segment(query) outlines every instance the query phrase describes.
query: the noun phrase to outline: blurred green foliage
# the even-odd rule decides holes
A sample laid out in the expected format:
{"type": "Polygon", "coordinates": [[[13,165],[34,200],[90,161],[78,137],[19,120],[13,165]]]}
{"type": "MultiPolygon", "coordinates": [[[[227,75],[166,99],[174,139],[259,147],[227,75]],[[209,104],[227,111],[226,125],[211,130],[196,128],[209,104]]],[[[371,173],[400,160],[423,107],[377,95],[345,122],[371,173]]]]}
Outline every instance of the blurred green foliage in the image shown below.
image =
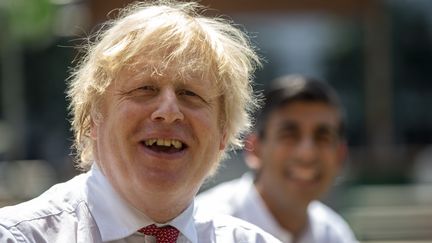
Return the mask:
{"type": "Polygon", "coordinates": [[[3,31],[4,37],[8,38],[13,41],[27,42],[37,40],[35,39],[47,38],[51,36],[51,29],[54,18],[54,6],[50,0],[7,0],[0,5],[1,10],[0,13],[4,15],[1,19],[0,28],[7,31],[3,31]]]}

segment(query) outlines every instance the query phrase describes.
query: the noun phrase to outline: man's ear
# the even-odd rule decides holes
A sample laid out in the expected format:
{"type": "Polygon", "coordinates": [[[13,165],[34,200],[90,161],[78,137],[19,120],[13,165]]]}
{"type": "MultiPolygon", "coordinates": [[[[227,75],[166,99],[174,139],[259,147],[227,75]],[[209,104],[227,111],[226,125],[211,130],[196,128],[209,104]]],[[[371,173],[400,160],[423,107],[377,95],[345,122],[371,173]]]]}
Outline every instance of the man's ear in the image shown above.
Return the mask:
{"type": "Polygon", "coordinates": [[[225,128],[223,131],[222,137],[220,141],[220,145],[219,148],[221,151],[225,149],[227,144],[227,132],[225,128]]]}
{"type": "Polygon", "coordinates": [[[250,133],[245,139],[245,146],[244,151],[245,161],[249,168],[256,171],[259,171],[261,167],[260,156],[260,148],[259,144],[260,142],[258,137],[256,133],[250,133]]]}
{"type": "Polygon", "coordinates": [[[98,136],[98,128],[101,117],[101,114],[93,109],[92,110],[90,116],[90,131],[89,135],[91,139],[96,140],[98,136]]]}
{"type": "Polygon", "coordinates": [[[90,131],[89,135],[91,139],[96,140],[97,138],[97,126],[93,120],[92,119],[90,126],[90,131]]]}
{"type": "Polygon", "coordinates": [[[348,158],[348,146],[346,142],[347,141],[342,141],[339,146],[338,149],[337,153],[339,164],[339,170],[343,170],[342,169],[345,163],[348,158]]]}

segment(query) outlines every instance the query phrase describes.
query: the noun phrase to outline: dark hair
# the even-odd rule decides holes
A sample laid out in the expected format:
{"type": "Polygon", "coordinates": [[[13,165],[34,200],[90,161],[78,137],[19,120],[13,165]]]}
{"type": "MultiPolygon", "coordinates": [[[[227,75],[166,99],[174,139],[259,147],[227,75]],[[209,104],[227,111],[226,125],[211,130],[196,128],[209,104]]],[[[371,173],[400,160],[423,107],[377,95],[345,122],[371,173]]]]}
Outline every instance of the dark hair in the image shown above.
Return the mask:
{"type": "Polygon", "coordinates": [[[344,137],[345,135],[345,125],[344,112],[339,98],[335,90],[326,82],[300,75],[286,75],[288,76],[283,76],[276,79],[271,82],[270,87],[264,94],[264,104],[260,111],[259,110],[256,116],[256,120],[255,129],[259,137],[262,138],[265,136],[265,129],[269,116],[274,110],[291,103],[300,101],[313,102],[321,102],[329,105],[337,109],[340,114],[339,136],[344,137]]]}

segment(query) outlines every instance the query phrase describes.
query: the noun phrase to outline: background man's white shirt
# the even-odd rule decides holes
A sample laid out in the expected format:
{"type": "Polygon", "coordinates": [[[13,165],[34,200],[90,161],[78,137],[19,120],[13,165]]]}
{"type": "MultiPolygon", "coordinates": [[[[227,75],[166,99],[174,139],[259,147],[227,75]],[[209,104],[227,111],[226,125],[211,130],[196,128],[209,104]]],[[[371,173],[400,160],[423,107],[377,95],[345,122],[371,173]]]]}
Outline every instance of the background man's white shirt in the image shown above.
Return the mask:
{"type": "MultiPolygon", "coordinates": [[[[287,243],[292,241],[292,234],[281,227],[269,211],[253,185],[253,175],[247,172],[242,178],[228,182],[223,183],[213,188],[198,195],[196,200],[197,214],[203,215],[226,214],[243,219],[256,225],[268,232],[283,242],[287,243]]],[[[320,202],[314,201],[308,206],[308,214],[309,224],[298,243],[348,243],[357,242],[352,231],[348,225],[338,214],[328,207],[320,202]]]]}

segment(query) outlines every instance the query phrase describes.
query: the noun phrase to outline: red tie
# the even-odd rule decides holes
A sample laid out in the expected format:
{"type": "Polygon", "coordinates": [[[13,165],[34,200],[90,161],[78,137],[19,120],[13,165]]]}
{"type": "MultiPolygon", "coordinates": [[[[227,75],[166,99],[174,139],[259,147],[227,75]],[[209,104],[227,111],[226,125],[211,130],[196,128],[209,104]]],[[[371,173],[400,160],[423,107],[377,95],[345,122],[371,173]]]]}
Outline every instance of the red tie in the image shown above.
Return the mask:
{"type": "Polygon", "coordinates": [[[175,243],[179,234],[179,231],[175,228],[171,226],[167,226],[159,227],[154,224],[152,224],[137,231],[144,234],[153,236],[156,238],[156,242],[159,243],[175,243]]]}

